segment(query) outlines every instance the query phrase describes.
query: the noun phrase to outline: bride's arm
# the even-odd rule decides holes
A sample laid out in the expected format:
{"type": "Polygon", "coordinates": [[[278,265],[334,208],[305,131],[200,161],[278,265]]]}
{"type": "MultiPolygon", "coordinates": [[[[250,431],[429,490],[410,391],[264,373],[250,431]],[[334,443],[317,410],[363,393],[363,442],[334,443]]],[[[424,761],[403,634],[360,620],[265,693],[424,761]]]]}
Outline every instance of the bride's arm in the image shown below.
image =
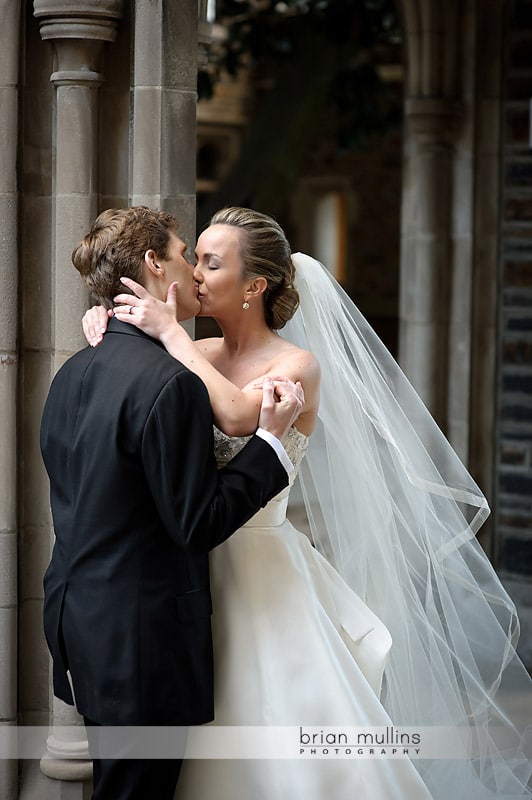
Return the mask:
{"type": "MultiPolygon", "coordinates": [[[[262,400],[262,376],[241,390],[226,378],[202,355],[199,344],[192,341],[184,329],[174,319],[158,337],[168,352],[201,378],[207,387],[216,425],[229,436],[243,436],[256,432],[262,400]]],[[[305,394],[305,404],[297,419],[297,429],[309,436],[314,428],[319,402],[320,371],[318,361],[309,353],[298,350],[280,358],[272,367],[269,376],[282,384],[285,378],[301,383],[305,394]]]]}
{"type": "MultiPolygon", "coordinates": [[[[197,345],[177,321],[175,314],[175,289],[169,291],[169,299],[166,304],[156,299],[140,285],[130,279],[123,280],[138,296],[120,295],[115,298],[115,302],[126,305],[115,307],[114,313],[119,320],[135,325],[151,336],[160,340],[169,353],[201,378],[207,387],[216,425],[229,436],[243,436],[253,433],[257,428],[262,398],[262,389],[260,383],[254,383],[241,390],[217,371],[201,352],[197,345]],[[133,304],[135,310],[132,315],[129,310],[133,304]]],[[[303,433],[310,434],[313,428],[319,400],[319,389],[320,373],[318,363],[311,354],[298,351],[297,356],[290,356],[275,365],[276,375],[281,375],[302,383],[305,394],[304,412],[298,418],[298,427],[303,433]]],[[[109,312],[101,306],[94,306],[83,316],[83,330],[89,344],[95,347],[101,342],[107,326],[109,312]]]]}
{"type": "MultiPolygon", "coordinates": [[[[256,431],[262,400],[262,389],[253,388],[244,392],[222,376],[199,351],[196,345],[177,321],[171,306],[155,299],[147,292],[133,315],[128,312],[131,304],[115,308],[114,313],[119,320],[135,325],[151,336],[160,340],[170,354],[202,378],[207,387],[216,425],[229,436],[247,435],[256,431]]],[[[96,347],[102,340],[108,324],[108,311],[102,306],[94,306],[84,314],[82,321],[83,331],[89,345],[96,347]]],[[[119,295],[115,300],[128,304],[132,295],[119,295]]],[[[134,289],[140,285],[134,284],[134,289]]]]}
{"type": "Polygon", "coordinates": [[[251,387],[244,391],[240,389],[218,372],[202,354],[195,343],[176,319],[175,304],[175,284],[170,287],[166,304],[156,299],[143,287],[130,279],[123,279],[124,283],[136,293],[136,297],[127,294],[119,295],[113,299],[117,304],[113,311],[117,319],[134,325],[152,337],[159,339],[169,353],[201,378],[207,387],[216,425],[229,436],[241,436],[253,433],[257,428],[262,398],[262,388],[251,387]],[[129,313],[132,305],[135,313],[129,313]]]}
{"type": "Polygon", "coordinates": [[[160,340],[168,352],[201,378],[207,387],[216,425],[229,436],[244,436],[255,432],[258,424],[262,398],[262,388],[243,391],[221,374],[204,356],[182,327],[178,324],[170,328],[161,336],[160,340]]]}

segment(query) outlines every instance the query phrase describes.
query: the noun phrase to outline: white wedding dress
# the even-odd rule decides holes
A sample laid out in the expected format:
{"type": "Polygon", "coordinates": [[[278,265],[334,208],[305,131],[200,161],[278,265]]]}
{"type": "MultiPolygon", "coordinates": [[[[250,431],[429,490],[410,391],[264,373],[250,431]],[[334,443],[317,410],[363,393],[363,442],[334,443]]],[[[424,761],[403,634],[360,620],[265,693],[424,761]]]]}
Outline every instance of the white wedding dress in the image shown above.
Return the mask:
{"type": "MultiPolygon", "coordinates": [[[[293,254],[300,307],[281,335],[315,356],[321,367],[320,409],[311,443],[293,428],[285,445],[297,469],[313,543],[286,520],[289,490],[282,493],[211,554],[215,659],[215,726],[325,726],[421,728],[436,737],[436,749],[414,763],[406,758],[185,760],[176,800],[437,800],[532,800],[532,681],[516,653],[520,625],[513,605],[475,536],[489,513],[488,503],[401,370],[349,297],[320,263],[305,254],[293,254]]],[[[246,441],[216,433],[218,462],[226,463],[246,441]]]]}
{"type": "MultiPolygon", "coordinates": [[[[213,631],[215,662],[215,725],[385,727],[393,724],[378,698],[389,649],[393,646],[387,629],[312,545],[307,536],[293,527],[286,517],[289,486],[231,537],[211,553],[211,583],[213,599],[213,631]]],[[[430,795],[409,759],[390,759],[375,757],[360,759],[265,759],[185,760],[175,800],[206,798],[229,800],[429,800],[430,795]]],[[[292,485],[307,448],[308,438],[292,427],[284,444],[295,469],[290,481],[292,485]]],[[[216,429],[215,436],[218,465],[227,463],[244,445],[248,438],[230,438],[216,429]]]]}

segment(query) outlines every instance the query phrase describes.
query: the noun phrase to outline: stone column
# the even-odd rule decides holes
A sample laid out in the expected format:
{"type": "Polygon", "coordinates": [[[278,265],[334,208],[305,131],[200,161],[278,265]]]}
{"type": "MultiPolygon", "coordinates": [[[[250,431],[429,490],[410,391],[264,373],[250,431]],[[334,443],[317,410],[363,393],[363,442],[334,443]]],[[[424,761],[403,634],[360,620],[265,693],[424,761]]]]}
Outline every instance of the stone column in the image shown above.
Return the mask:
{"type": "Polygon", "coordinates": [[[457,105],[451,101],[421,97],[406,99],[405,155],[403,184],[400,303],[400,360],[403,368],[432,413],[442,425],[446,421],[450,271],[452,255],[451,250],[451,201],[453,150],[451,136],[457,114],[457,105]]]}
{"type": "MultiPolygon", "coordinates": [[[[80,327],[80,319],[87,307],[87,293],[71,262],[71,250],[86,232],[97,211],[97,90],[104,78],[99,69],[102,46],[105,41],[114,41],[123,0],[98,0],[94,2],[82,2],[54,0],[34,0],[34,13],[39,21],[42,40],[51,40],[54,47],[54,70],[50,79],[57,89],[54,113],[54,145],[52,267],[51,295],[52,300],[51,351],[51,378],[64,361],[85,344],[80,327]]],[[[72,781],[82,781],[90,778],[91,770],[83,726],[76,712],[54,698],[53,716],[54,726],[69,726],[72,734],[68,737],[52,727],[48,743],[49,754],[40,762],[43,772],[49,777],[72,781]]]]}
{"type": "Polygon", "coordinates": [[[135,0],[134,67],[132,93],[130,199],[132,205],[142,204],[171,211],[180,219],[186,237],[194,237],[195,203],[195,164],[197,51],[198,21],[196,0],[184,0],[178,3],[167,0],[135,0]]]}
{"type": "MultiPolygon", "coordinates": [[[[494,532],[497,513],[494,480],[497,451],[496,440],[497,366],[498,348],[497,337],[500,291],[498,265],[501,242],[500,217],[503,193],[501,162],[502,132],[501,125],[504,118],[501,108],[503,96],[502,78],[503,62],[508,34],[505,4],[495,9],[490,0],[476,0],[476,45],[475,117],[473,162],[475,190],[474,195],[474,241],[473,264],[471,353],[470,469],[487,496],[492,508],[492,515],[480,531],[479,540],[499,568],[494,532]]],[[[523,108],[528,123],[528,109],[523,108]]]]}
{"type": "Polygon", "coordinates": [[[131,131],[130,204],[160,208],[174,213],[180,222],[180,235],[189,247],[188,255],[192,256],[195,243],[195,180],[196,126],[198,26],[198,5],[196,0],[135,0],[134,51],[134,68],[132,92],[131,131]]]}
{"type": "Polygon", "coordinates": [[[399,357],[403,367],[463,461],[468,464],[470,447],[472,343],[474,325],[472,299],[475,241],[475,145],[478,41],[477,36],[477,0],[467,0],[459,6],[455,1],[443,4],[435,0],[400,0],[406,53],[404,174],[402,220],[400,335],[399,357]]]}
{"type": "Polygon", "coordinates": [[[407,67],[405,87],[405,165],[403,199],[401,272],[402,276],[400,361],[464,463],[469,467],[492,503],[495,346],[494,331],[496,322],[499,180],[498,171],[501,34],[504,29],[505,3],[495,5],[487,0],[467,0],[443,4],[433,0],[401,0],[407,67]]]}
{"type": "Polygon", "coordinates": [[[103,42],[115,40],[117,19],[121,16],[121,0],[99,0],[95,2],[66,2],[59,0],[34,0],[34,12],[40,23],[41,37],[54,43],[55,69],[50,79],[56,87],[54,130],[55,145],[54,204],[55,222],[52,261],[55,272],[54,332],[55,370],[74,352],[85,343],[81,333],[79,321],[86,308],[87,295],[71,263],[71,250],[86,232],[97,211],[97,90],[104,79],[98,68],[103,42]]]}
{"type": "MultiPolygon", "coordinates": [[[[17,195],[18,191],[16,167],[18,134],[18,86],[20,3],[16,0],[0,0],[0,8],[3,30],[3,45],[0,51],[0,116],[2,120],[2,134],[0,146],[0,214],[2,221],[2,247],[0,253],[0,405],[2,411],[0,418],[0,722],[16,724],[17,716],[17,485],[16,477],[17,383],[18,354],[17,345],[17,271],[18,267],[17,224],[17,195]]],[[[0,797],[15,797],[17,790],[17,766],[15,762],[0,761],[0,797]]]]}
{"type": "Polygon", "coordinates": [[[398,4],[402,17],[406,62],[404,164],[401,241],[400,339],[398,356],[402,366],[435,418],[445,430],[447,423],[447,406],[449,351],[448,336],[451,292],[453,167],[455,123],[460,110],[456,102],[457,61],[456,57],[457,11],[454,1],[443,6],[438,0],[401,0],[398,4]]]}

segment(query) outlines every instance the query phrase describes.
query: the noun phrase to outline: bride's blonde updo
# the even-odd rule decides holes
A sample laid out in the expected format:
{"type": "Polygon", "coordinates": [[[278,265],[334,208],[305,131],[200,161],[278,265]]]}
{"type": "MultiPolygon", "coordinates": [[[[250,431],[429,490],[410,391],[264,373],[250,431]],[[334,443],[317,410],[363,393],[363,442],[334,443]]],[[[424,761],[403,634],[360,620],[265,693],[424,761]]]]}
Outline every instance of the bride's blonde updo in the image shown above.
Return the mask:
{"type": "Polygon", "coordinates": [[[242,230],[240,254],[243,262],[243,278],[248,279],[263,277],[267,280],[267,288],[264,293],[264,312],[267,325],[273,330],[281,329],[293,316],[299,305],[299,296],[294,286],[295,270],[291,256],[291,249],[283,230],[273,218],[266,215],[247,208],[229,207],[216,212],[210,221],[210,225],[220,224],[233,226],[242,230]]]}
{"type": "Polygon", "coordinates": [[[169,213],[140,206],[122,209],[109,209],[101,213],[94,222],[89,232],[72,252],[72,263],[79,272],[94,297],[107,308],[112,308],[114,295],[130,291],[120,281],[120,276],[127,276],[142,284],[144,256],[147,250],[152,249],[160,259],[166,260],[168,256],[169,235],[171,231],[176,233],[178,225],[176,218],[169,213]]]}

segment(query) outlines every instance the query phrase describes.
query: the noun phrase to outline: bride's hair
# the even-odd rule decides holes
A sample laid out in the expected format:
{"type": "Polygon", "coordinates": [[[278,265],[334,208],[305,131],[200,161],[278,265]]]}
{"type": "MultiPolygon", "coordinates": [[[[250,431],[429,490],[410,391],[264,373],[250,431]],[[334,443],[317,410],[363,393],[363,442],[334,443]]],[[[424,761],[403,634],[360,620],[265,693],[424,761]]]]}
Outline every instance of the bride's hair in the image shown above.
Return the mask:
{"type": "Polygon", "coordinates": [[[247,208],[229,207],[216,212],[210,221],[210,225],[223,224],[239,228],[243,234],[241,238],[241,255],[243,263],[243,278],[248,279],[263,277],[267,280],[267,288],[264,294],[264,308],[266,323],[273,330],[281,329],[293,316],[299,305],[299,295],[294,286],[295,268],[292,262],[291,249],[284,232],[278,223],[271,217],[247,208]]]}
{"type": "Polygon", "coordinates": [[[120,276],[127,276],[142,284],[144,253],[152,248],[160,259],[166,260],[168,256],[169,233],[177,231],[178,223],[174,216],[166,212],[140,206],[123,209],[107,209],[97,217],[88,233],[72,252],[72,263],[81,275],[92,294],[107,308],[112,308],[113,298],[116,294],[130,291],[120,282],[120,276]]]}

